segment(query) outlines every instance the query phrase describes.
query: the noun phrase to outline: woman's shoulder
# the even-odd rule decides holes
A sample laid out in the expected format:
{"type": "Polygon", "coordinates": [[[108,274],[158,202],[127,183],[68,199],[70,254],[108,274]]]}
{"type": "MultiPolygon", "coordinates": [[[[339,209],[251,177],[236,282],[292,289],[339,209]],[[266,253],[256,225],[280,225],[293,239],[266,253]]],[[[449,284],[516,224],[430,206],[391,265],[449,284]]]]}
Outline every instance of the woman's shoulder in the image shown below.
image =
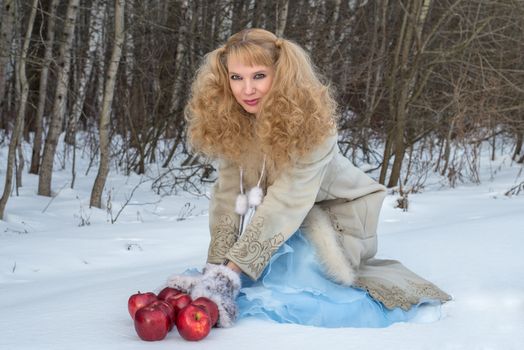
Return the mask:
{"type": "Polygon", "coordinates": [[[297,162],[299,164],[307,164],[317,162],[327,157],[331,157],[335,153],[338,148],[338,143],[337,145],[338,138],[338,134],[336,130],[326,136],[322,141],[303,156],[298,159],[297,162]]]}

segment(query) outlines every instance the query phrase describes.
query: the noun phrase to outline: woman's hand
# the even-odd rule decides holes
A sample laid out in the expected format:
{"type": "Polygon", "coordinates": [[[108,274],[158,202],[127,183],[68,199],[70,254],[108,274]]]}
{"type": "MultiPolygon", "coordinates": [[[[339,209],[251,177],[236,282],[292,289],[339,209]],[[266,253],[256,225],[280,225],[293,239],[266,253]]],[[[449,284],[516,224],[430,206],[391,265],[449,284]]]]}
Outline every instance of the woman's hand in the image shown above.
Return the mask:
{"type": "Polygon", "coordinates": [[[238,311],[235,300],[238,295],[241,285],[240,275],[241,271],[239,267],[233,262],[229,262],[225,265],[206,264],[202,273],[182,274],[175,275],[170,277],[167,282],[168,286],[178,289],[190,295],[193,300],[199,297],[205,297],[211,300],[217,305],[219,312],[218,327],[229,327],[233,325],[237,317],[238,311]]]}
{"type": "Polygon", "coordinates": [[[242,271],[234,262],[230,261],[225,265],[229,268],[239,274],[243,273],[242,272],[242,271]]]}
{"type": "Polygon", "coordinates": [[[190,295],[194,299],[201,297],[205,297],[211,300],[217,305],[219,312],[218,327],[231,327],[237,318],[238,310],[235,300],[239,293],[241,282],[239,274],[234,269],[241,270],[235,265],[231,268],[226,265],[217,265],[208,263],[204,268],[202,278],[193,288],[190,295]]]}
{"type": "Polygon", "coordinates": [[[200,282],[204,274],[195,271],[194,273],[175,274],[167,278],[167,286],[173,288],[177,289],[186,294],[190,294],[196,284],[200,282]]]}

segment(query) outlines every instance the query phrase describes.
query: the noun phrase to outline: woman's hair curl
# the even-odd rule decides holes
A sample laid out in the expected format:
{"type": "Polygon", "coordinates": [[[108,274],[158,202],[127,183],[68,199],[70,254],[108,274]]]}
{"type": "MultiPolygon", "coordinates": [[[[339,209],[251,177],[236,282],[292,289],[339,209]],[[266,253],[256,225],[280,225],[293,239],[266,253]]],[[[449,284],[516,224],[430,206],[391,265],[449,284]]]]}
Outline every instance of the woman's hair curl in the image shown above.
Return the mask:
{"type": "Polygon", "coordinates": [[[247,29],[232,36],[225,45],[209,53],[198,71],[192,87],[190,99],[186,109],[186,117],[188,121],[188,140],[195,150],[213,158],[223,158],[238,164],[242,164],[242,155],[255,144],[271,160],[274,169],[283,169],[297,157],[306,154],[322,142],[336,127],[336,103],[328,85],[321,82],[308,55],[300,46],[286,39],[277,38],[274,34],[262,29],[247,29]],[[230,88],[227,67],[227,57],[238,57],[247,65],[259,65],[272,66],[275,71],[271,89],[263,98],[259,112],[254,116],[246,112],[236,101],[230,88]]]}

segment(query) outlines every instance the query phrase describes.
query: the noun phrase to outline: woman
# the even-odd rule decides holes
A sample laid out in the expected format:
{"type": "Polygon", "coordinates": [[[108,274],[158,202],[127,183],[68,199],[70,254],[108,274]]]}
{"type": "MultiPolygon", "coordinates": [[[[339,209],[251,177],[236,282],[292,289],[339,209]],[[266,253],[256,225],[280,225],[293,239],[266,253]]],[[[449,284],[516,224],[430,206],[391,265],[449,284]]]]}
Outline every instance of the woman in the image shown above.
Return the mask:
{"type": "Polygon", "coordinates": [[[167,285],[189,292],[193,297],[205,296],[217,302],[220,312],[219,327],[230,327],[237,317],[239,305],[241,315],[259,315],[278,321],[331,327],[346,326],[383,326],[412,317],[421,303],[431,301],[439,303],[451,298],[434,285],[411,272],[396,261],[374,259],[377,249],[376,231],[379,212],[385,195],[385,188],[356,168],[341,154],[337,145],[336,120],[336,104],[328,87],[320,81],[305,51],[292,42],[260,29],[247,29],[232,36],[225,45],[208,54],[196,77],[187,109],[189,141],[196,151],[219,161],[219,171],[210,204],[210,241],[207,263],[202,273],[188,273],[171,277],[167,285]],[[333,317],[334,309],[340,317],[333,317]]]}

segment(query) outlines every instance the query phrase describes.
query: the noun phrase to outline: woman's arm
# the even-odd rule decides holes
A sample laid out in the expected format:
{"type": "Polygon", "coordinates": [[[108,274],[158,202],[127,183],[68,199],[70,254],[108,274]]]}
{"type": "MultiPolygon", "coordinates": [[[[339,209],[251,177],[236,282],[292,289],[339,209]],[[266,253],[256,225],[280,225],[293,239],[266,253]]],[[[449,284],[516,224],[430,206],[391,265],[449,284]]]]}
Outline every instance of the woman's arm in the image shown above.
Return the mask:
{"type": "Polygon", "coordinates": [[[300,158],[296,165],[283,172],[268,189],[266,196],[247,227],[245,232],[227,252],[226,258],[235,264],[252,279],[256,280],[267,265],[273,253],[299,228],[307,214],[314,204],[328,165],[337,151],[337,136],[333,135],[311,153],[300,158]]]}
{"type": "Polygon", "coordinates": [[[229,162],[221,161],[219,165],[218,178],[213,188],[209,209],[209,227],[211,238],[209,245],[207,263],[222,264],[225,259],[225,255],[231,247],[236,241],[238,236],[239,216],[235,211],[235,206],[236,198],[239,192],[239,184],[240,178],[238,168],[229,162]]]}

